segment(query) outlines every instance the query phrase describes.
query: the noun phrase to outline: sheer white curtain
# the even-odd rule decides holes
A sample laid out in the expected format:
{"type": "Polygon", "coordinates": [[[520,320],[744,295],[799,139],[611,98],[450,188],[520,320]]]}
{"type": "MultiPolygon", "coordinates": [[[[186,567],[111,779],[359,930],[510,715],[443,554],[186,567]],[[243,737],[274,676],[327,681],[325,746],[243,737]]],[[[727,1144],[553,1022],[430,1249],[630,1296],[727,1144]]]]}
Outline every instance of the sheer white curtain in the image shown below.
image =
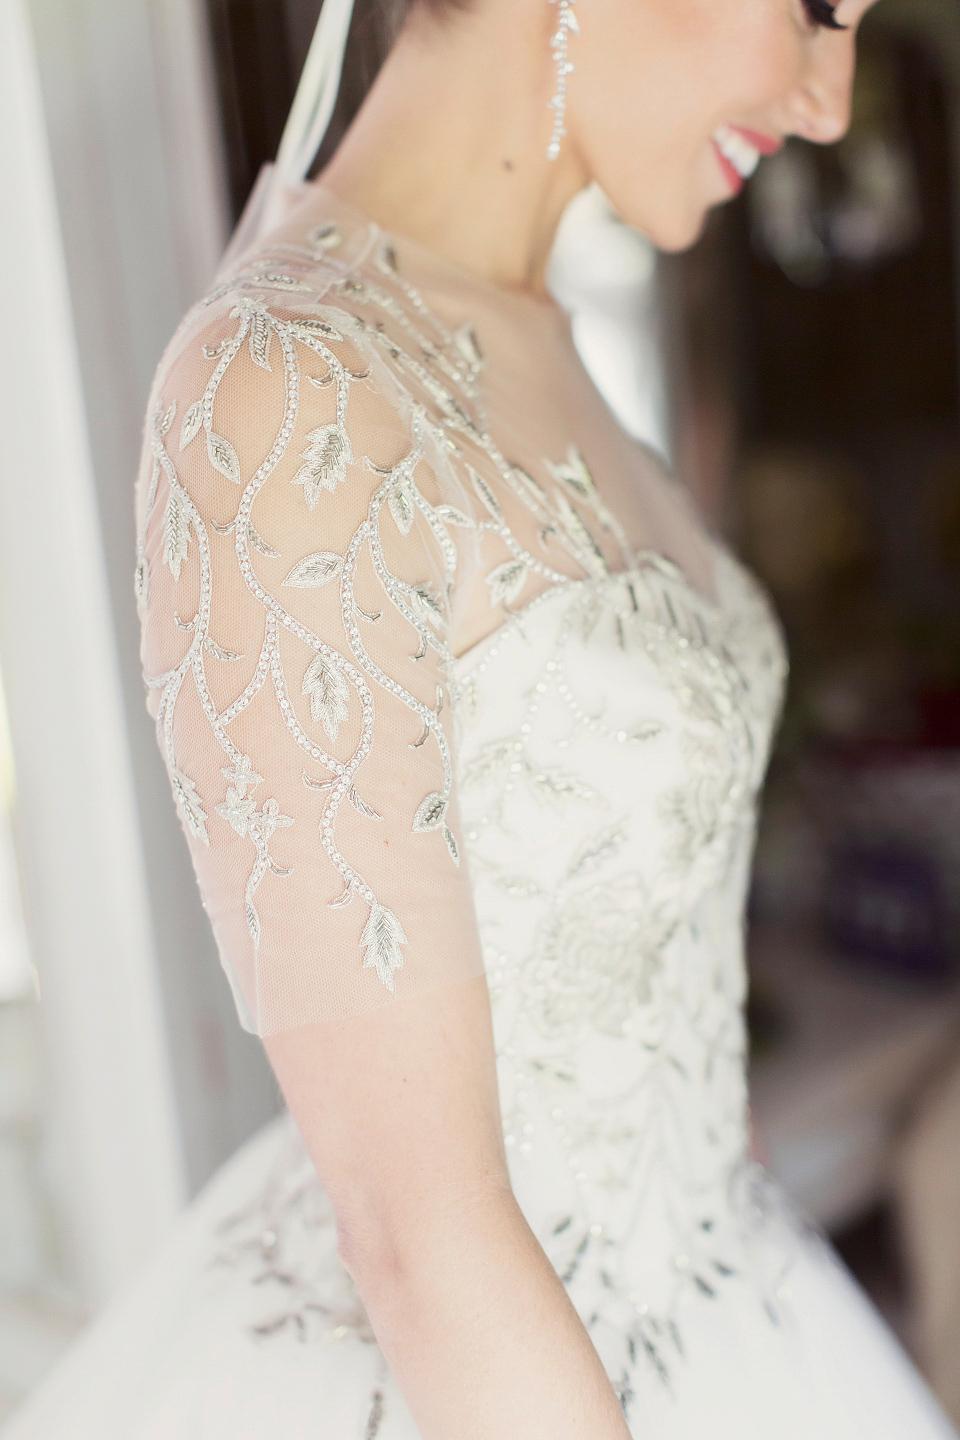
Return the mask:
{"type": "Polygon", "coordinates": [[[43,978],[53,1152],[61,1200],[82,1289],[93,1303],[117,1284],[162,1233],[184,1195],[184,1180],[158,995],[94,490],[71,307],[31,37],[21,0],[6,0],[0,10],[0,130],[6,138],[0,150],[0,296],[8,334],[0,391],[0,579],[0,641],[19,779],[19,827],[33,946],[43,978]]]}
{"type": "Polygon", "coordinates": [[[0,660],[7,695],[18,781],[18,827],[32,951],[41,972],[53,1172],[81,1293],[95,1306],[152,1250],[184,1199],[276,1106],[276,1093],[258,1046],[236,1028],[144,707],[132,586],[134,555],[132,492],[145,394],[163,343],[214,267],[227,230],[222,167],[198,0],[0,0],[0,307],[6,327],[0,370],[0,660]]]}

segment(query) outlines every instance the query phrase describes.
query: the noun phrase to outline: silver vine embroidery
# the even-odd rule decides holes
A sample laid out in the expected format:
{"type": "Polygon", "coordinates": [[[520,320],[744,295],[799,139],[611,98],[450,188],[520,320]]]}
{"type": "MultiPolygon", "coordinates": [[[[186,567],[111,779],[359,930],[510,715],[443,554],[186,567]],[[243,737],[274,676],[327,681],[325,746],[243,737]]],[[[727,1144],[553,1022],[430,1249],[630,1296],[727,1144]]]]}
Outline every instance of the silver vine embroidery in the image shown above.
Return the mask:
{"type": "MultiPolygon", "coordinates": [[[[230,296],[235,332],[206,353],[216,364],[203,392],[184,412],[177,442],[182,455],[203,437],[210,466],[241,491],[237,512],[227,524],[203,520],[180,477],[167,440],[177,407],[157,411],[152,438],[153,468],[138,553],[137,592],[144,604],[150,584],[144,537],[162,478],[166,483],[162,558],[176,583],[196,542],[200,573],[200,604],[192,620],[176,622],[194,638],[184,659],[167,674],[145,677],[161,693],[156,724],[183,819],[194,837],[209,845],[208,805],[175,753],[173,717],[185,677],[192,674],[203,709],[233,773],[252,777],[233,781],[214,809],[256,851],[244,898],[249,931],[256,946],[262,937],[255,893],[268,871],[280,878],[291,872],[273,859],[269,845],[275,830],[294,823],[271,799],[257,807],[253,792],[262,783],[230,737],[229,727],[271,683],[288,730],[309,761],[303,784],[325,796],[319,839],[342,881],[337,907],[360,897],[369,909],[359,940],[364,962],[392,992],[407,940],[402,924],[340,849],[336,837],[338,812],[345,801],[374,823],[380,815],[358,790],[356,779],[374,744],[374,692],[382,687],[414,711],[423,726],[414,748],[433,742],[440,757],[444,784],[424,799],[412,820],[412,834],[426,837],[439,830],[451,861],[460,864],[459,844],[447,818],[453,774],[449,745],[440,719],[446,696],[440,688],[435,707],[427,706],[371,658],[360,628],[382,619],[360,606],[353,588],[361,555],[368,554],[385,597],[420,637],[416,660],[434,651],[441,673],[450,670],[450,596],[458,563],[456,530],[497,534],[510,557],[485,576],[491,608],[510,612],[535,578],[540,586],[577,583],[524,548],[508,526],[494,487],[503,484],[537,515],[543,542],[560,543],[585,574],[608,573],[602,550],[565,491],[592,511],[629,557],[626,539],[598,500],[586,463],[574,448],[556,471],[554,496],[501,456],[480,412],[476,381],[484,362],[476,334],[468,324],[451,336],[398,273],[393,252],[384,245],[374,258],[388,288],[366,275],[342,274],[331,293],[390,318],[411,343],[400,346],[380,322],[319,302],[330,278],[317,290],[295,270],[257,262],[206,298],[205,307],[230,296]],[[291,484],[301,489],[307,511],[315,510],[361,466],[381,480],[344,554],[323,549],[292,560],[280,590],[339,586],[346,651],[305,627],[259,579],[251,552],[277,558],[280,552],[251,523],[253,504],[286,453],[299,412],[303,380],[335,394],[335,419],[310,430],[291,484]],[[225,662],[238,658],[210,630],[212,577],[208,528],[234,538],[240,575],[266,612],[264,641],[254,678],[222,711],[214,705],[206,675],[206,656],[225,662]],[[246,477],[236,447],[215,423],[218,391],[244,346],[258,369],[283,372],[284,396],[275,445],[254,474],[246,477]],[[366,381],[377,356],[390,362],[411,398],[418,389],[428,400],[409,402],[410,451],[388,470],[353,452],[348,426],[351,386],[366,381]],[[427,447],[439,445],[454,456],[463,454],[454,436],[464,437],[488,474],[464,458],[462,471],[480,506],[479,518],[452,504],[429,504],[416,477],[427,447]],[[420,516],[441,553],[447,588],[395,574],[386,560],[381,527],[385,515],[404,538],[420,516]],[[361,734],[349,759],[341,762],[299,724],[289,698],[291,682],[309,702],[311,719],[331,746],[358,717],[361,734]],[[294,635],[313,652],[299,676],[288,675],[278,647],[281,631],[294,635]],[[304,296],[301,312],[276,312],[265,291],[304,296]],[[351,369],[335,347],[345,344],[368,359],[367,369],[351,369]],[[305,362],[320,363],[320,373],[303,375],[305,362]]],[[[550,803],[593,798],[573,775],[527,764],[525,782],[550,803]]],[[[336,231],[322,228],[311,239],[310,264],[337,248],[336,231]]]]}

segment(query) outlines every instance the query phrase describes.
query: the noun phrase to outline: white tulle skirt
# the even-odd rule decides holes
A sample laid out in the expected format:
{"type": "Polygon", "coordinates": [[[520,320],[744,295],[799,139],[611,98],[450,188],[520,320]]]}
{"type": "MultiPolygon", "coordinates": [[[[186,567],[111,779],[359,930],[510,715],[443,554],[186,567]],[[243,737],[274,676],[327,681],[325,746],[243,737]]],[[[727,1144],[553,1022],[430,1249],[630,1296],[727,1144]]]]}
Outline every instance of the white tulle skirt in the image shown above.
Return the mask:
{"type": "MultiPolygon", "coordinates": [[[[287,1253],[281,1263],[270,1260],[276,1236],[268,1230],[271,1176],[285,1175],[279,1206],[304,1205],[296,1186],[316,1188],[305,1170],[300,1180],[291,1171],[292,1126],[286,1115],[265,1128],[224,1166],[193,1204],[150,1269],[93,1325],[40,1390],[1,1432],[4,1440],[416,1440],[418,1430],[339,1270],[330,1214],[317,1206],[300,1214],[297,1232],[310,1287],[287,1253]],[[312,1304],[309,1295],[323,1292],[330,1303],[312,1304]]],[[[648,1440],[956,1440],[956,1434],[916,1371],[850,1276],[823,1243],[811,1237],[790,1269],[787,1315],[777,1327],[759,1311],[754,1293],[726,1287],[722,1310],[691,1298],[683,1320],[684,1350],[667,1383],[650,1367],[637,1367],[629,1411],[631,1432],[648,1440]]]]}

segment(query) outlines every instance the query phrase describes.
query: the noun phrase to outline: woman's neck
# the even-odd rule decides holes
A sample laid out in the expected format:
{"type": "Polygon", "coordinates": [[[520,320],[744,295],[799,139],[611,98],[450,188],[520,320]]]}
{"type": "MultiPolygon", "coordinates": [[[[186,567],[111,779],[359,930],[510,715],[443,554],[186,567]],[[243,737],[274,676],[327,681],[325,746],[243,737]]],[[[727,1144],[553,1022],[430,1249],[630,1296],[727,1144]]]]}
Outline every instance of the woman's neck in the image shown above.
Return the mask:
{"type": "Polygon", "coordinates": [[[546,158],[553,116],[548,104],[556,81],[549,44],[551,9],[542,5],[543,24],[529,24],[527,7],[514,0],[488,0],[482,8],[441,22],[417,13],[406,26],[360,112],[321,178],[325,186],[387,229],[406,236],[482,278],[508,289],[544,293],[546,266],[556,227],[569,200],[590,179],[569,144],[556,162],[546,158]]]}

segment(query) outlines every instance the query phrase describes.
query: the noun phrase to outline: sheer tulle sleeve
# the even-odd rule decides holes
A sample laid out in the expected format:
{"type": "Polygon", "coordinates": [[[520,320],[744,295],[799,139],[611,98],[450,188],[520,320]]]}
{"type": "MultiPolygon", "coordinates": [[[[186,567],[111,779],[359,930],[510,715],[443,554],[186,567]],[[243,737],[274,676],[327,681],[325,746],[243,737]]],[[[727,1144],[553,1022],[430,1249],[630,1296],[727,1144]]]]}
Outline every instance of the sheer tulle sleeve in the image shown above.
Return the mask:
{"type": "Polygon", "coordinates": [[[452,648],[460,611],[477,572],[477,528],[470,501],[440,429],[431,423],[398,347],[361,315],[314,296],[283,293],[307,288],[285,273],[218,295],[184,324],[158,375],[138,491],[138,588],[148,700],[208,912],[244,1027],[264,1036],[299,1024],[360,1013],[483,972],[483,962],[460,836],[454,780],[452,648]]]}

